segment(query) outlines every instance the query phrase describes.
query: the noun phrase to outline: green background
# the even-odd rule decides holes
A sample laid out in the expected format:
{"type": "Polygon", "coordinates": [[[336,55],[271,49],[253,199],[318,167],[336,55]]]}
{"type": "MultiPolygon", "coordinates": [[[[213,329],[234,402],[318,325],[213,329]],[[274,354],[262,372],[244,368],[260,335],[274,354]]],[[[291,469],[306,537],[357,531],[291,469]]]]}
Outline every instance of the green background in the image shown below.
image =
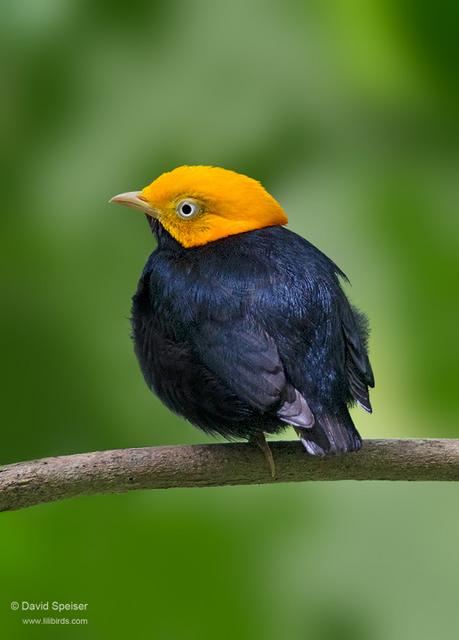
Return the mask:
{"type": "MultiPolygon", "coordinates": [[[[206,442],[208,438],[168,411],[146,390],[129,339],[130,296],[153,241],[141,214],[106,204],[113,194],[142,187],[160,173],[180,164],[216,164],[259,178],[289,212],[290,227],[316,244],[339,264],[352,280],[351,299],[368,313],[372,324],[371,354],[378,385],[372,395],[374,416],[355,411],[356,424],[365,437],[458,437],[458,212],[459,14],[457,2],[333,0],[271,2],[267,0],[198,1],[4,0],[1,4],[2,92],[0,125],[3,131],[2,202],[2,341],[1,462],[119,447],[206,442]]],[[[457,638],[459,490],[454,484],[356,483],[351,482],[148,492],[83,498],[1,515],[0,629],[2,637],[154,638],[172,640],[308,638],[334,640],[457,638]],[[88,602],[87,627],[25,628],[21,613],[10,611],[10,600],[88,602]]]]}

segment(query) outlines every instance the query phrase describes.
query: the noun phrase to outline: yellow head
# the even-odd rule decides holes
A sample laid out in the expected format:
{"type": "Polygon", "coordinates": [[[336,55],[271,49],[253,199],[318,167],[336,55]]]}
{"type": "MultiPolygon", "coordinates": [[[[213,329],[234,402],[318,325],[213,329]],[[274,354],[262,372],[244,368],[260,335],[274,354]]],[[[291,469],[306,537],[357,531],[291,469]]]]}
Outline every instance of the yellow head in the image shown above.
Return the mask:
{"type": "Polygon", "coordinates": [[[158,219],[161,225],[184,247],[192,247],[202,245],[231,235],[275,225],[283,225],[287,223],[286,214],[278,203],[263,187],[259,182],[244,175],[218,167],[202,166],[181,166],[160,176],[141,191],[125,193],[114,197],[111,201],[144,211],[148,215],[158,219]]]}

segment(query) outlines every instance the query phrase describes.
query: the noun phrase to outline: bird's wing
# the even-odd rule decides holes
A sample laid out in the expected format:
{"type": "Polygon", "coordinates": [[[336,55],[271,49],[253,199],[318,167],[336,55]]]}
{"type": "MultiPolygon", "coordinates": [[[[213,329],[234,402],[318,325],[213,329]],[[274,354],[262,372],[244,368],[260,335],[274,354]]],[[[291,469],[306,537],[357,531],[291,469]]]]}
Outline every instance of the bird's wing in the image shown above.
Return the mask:
{"type": "Polygon", "coordinates": [[[369,395],[368,387],[374,387],[374,378],[367,352],[367,348],[368,330],[366,317],[360,312],[348,305],[347,305],[342,316],[342,324],[345,341],[345,366],[347,378],[352,395],[357,402],[368,412],[372,411],[369,395]]]}
{"type": "Polygon", "coordinates": [[[262,412],[272,409],[277,405],[277,414],[282,421],[292,425],[309,428],[314,422],[314,417],[305,399],[286,379],[284,369],[274,340],[268,333],[260,328],[247,327],[241,322],[226,323],[211,321],[199,324],[194,337],[194,344],[203,363],[216,375],[242,400],[246,402],[252,407],[262,412]]]}

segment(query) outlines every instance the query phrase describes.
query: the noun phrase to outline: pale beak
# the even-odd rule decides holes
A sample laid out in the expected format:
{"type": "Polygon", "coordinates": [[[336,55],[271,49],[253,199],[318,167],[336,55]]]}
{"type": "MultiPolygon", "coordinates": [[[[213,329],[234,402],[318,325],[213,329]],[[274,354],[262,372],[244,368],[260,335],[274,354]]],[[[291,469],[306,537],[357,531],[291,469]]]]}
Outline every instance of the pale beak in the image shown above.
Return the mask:
{"type": "Polygon", "coordinates": [[[142,191],[133,191],[119,194],[113,197],[109,201],[109,203],[115,203],[139,210],[151,216],[155,217],[155,211],[151,205],[141,196],[142,191]]]}

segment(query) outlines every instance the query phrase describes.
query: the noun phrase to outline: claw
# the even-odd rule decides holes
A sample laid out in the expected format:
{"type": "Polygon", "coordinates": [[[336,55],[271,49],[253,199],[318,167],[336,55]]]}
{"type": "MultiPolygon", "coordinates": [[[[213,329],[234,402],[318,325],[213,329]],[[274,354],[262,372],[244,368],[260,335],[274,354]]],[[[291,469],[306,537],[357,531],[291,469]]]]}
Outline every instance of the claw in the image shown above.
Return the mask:
{"type": "Polygon", "coordinates": [[[250,437],[250,443],[256,444],[263,454],[268,465],[272,479],[276,479],[276,469],[274,459],[271,450],[263,432],[261,432],[258,434],[250,437]]]}

